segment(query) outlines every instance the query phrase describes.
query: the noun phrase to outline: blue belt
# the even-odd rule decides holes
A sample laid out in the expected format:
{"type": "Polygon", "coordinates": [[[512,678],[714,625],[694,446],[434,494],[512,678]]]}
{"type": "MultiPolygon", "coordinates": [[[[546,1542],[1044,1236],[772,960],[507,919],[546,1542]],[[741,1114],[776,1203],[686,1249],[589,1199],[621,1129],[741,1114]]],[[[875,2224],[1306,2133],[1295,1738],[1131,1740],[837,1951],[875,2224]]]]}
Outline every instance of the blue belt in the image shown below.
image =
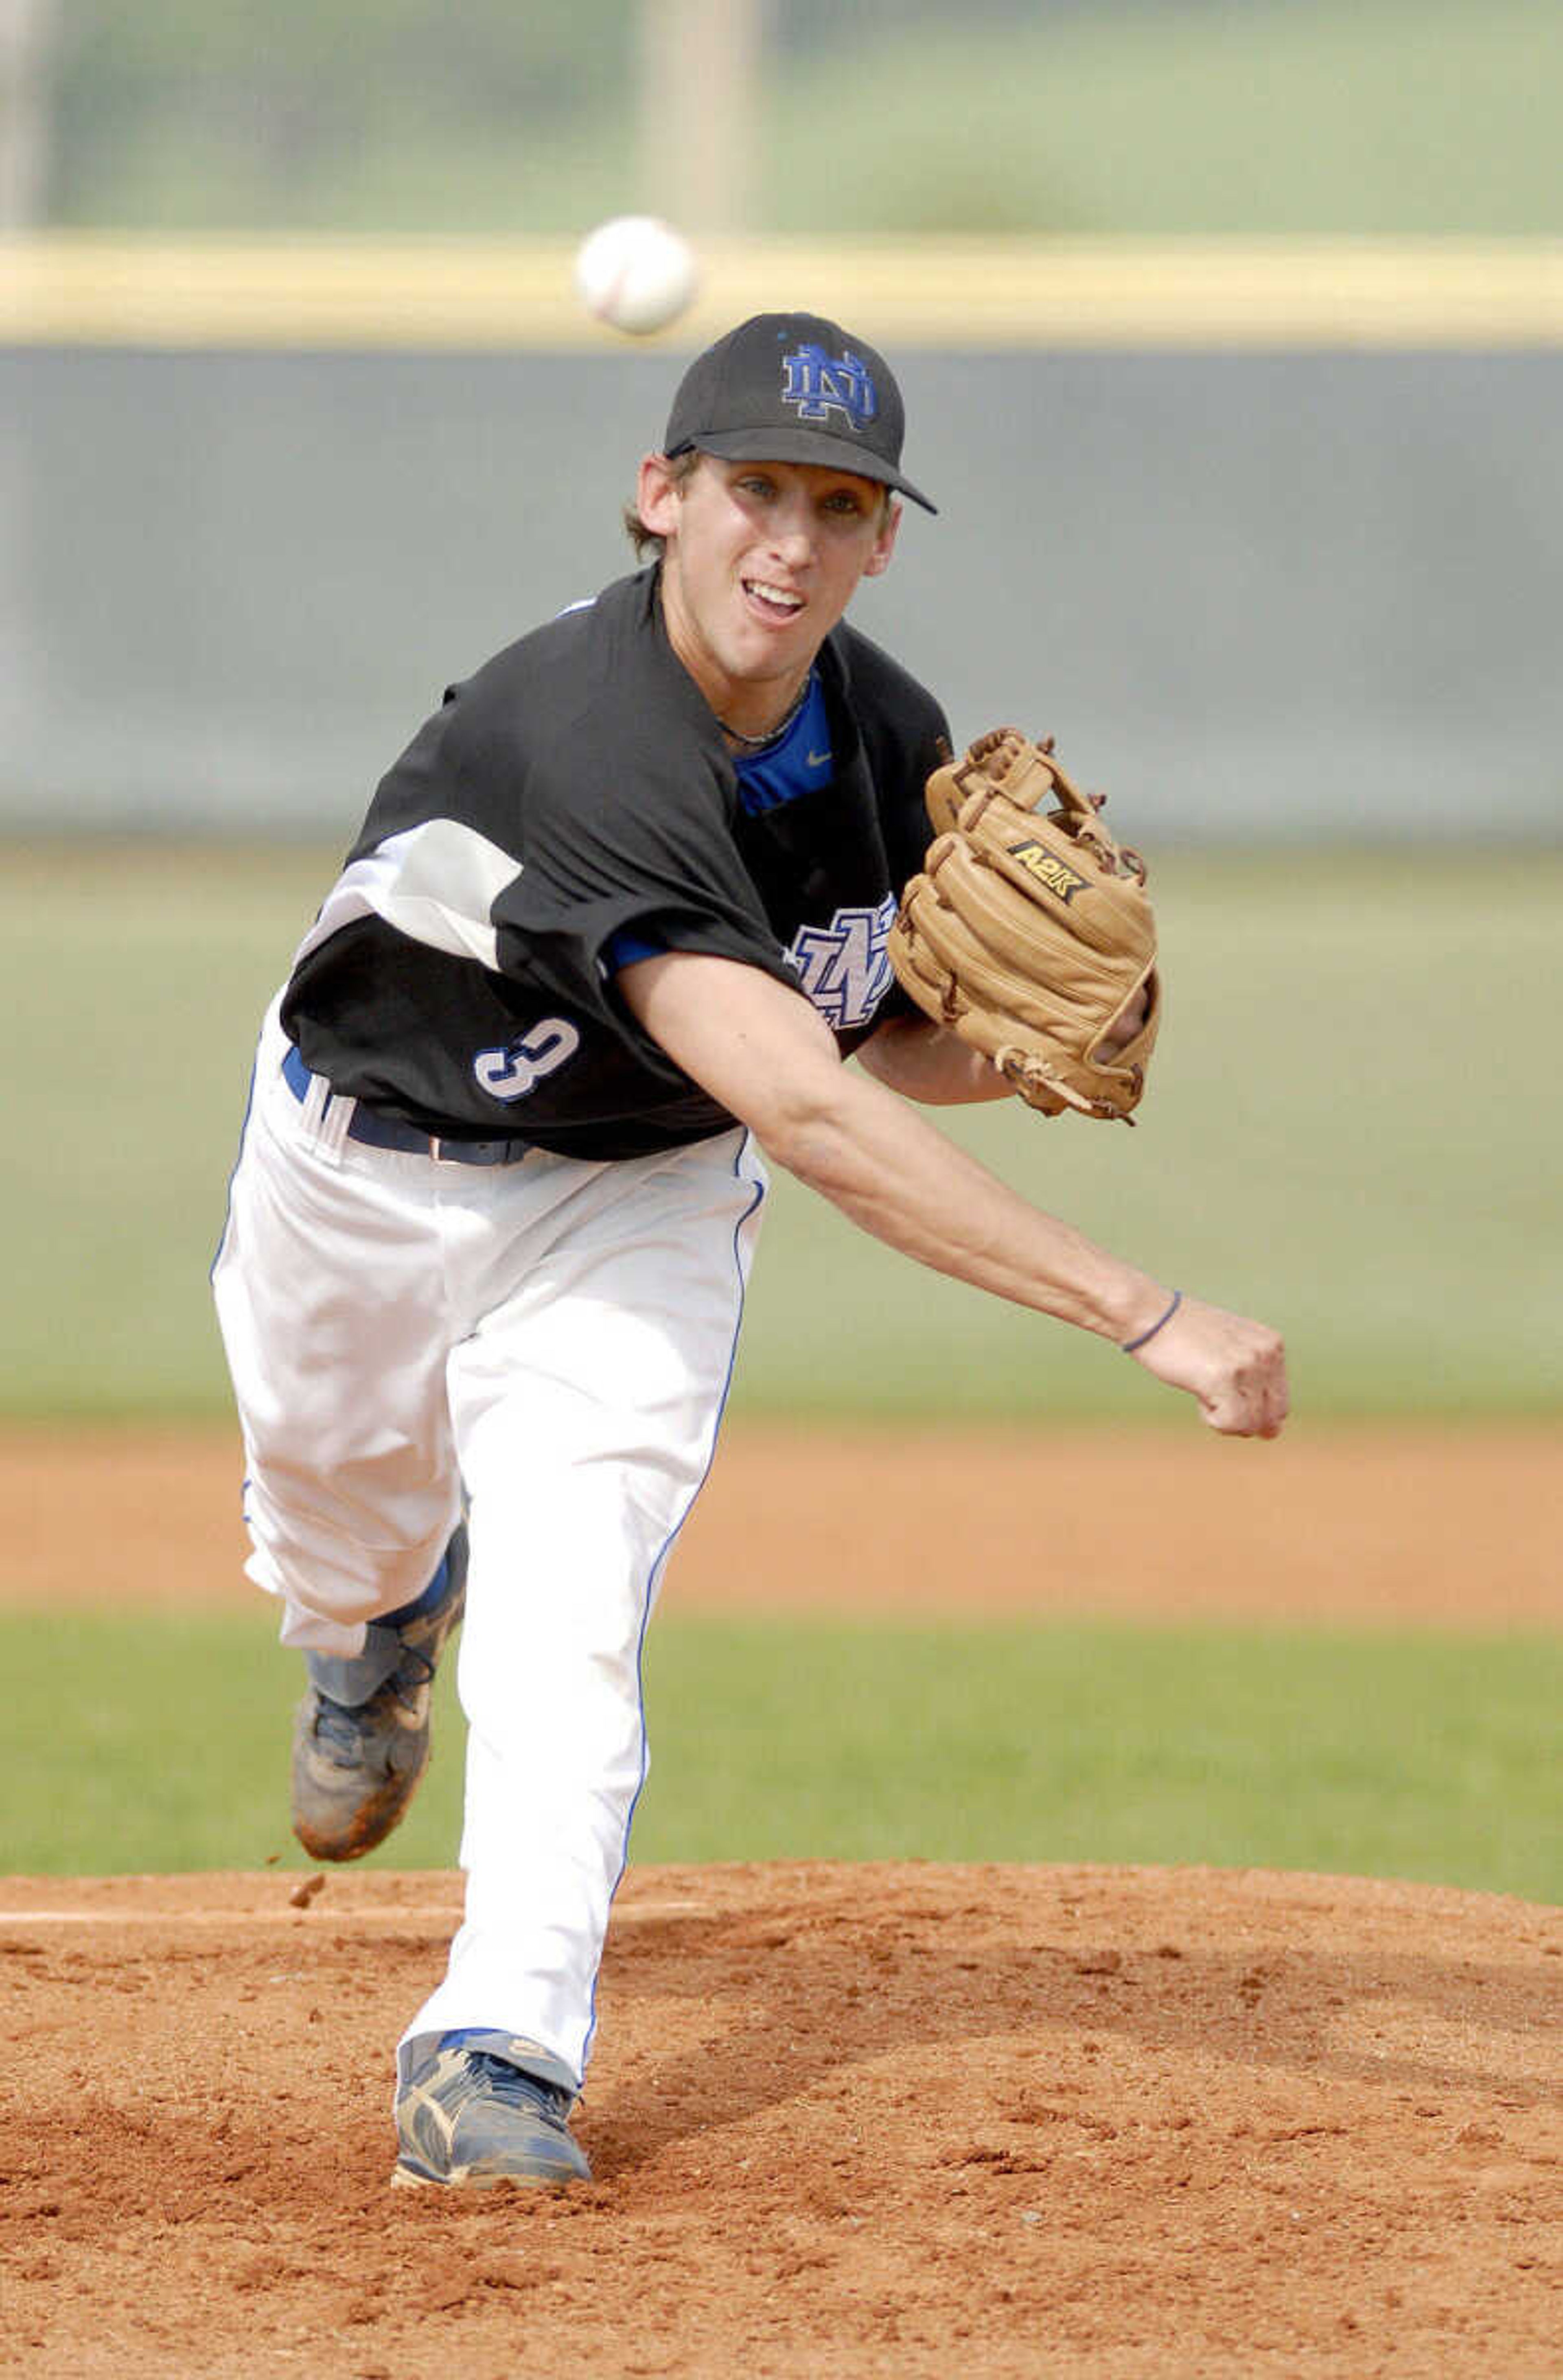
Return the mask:
{"type": "MultiPolygon", "coordinates": [[[[434,1137],[414,1126],[379,1112],[357,1101],[345,1136],[359,1143],[388,1150],[422,1156],[439,1161],[481,1166],[507,1165],[523,1160],[532,1145],[516,1138],[476,1141],[434,1137]]],[[[282,1075],[297,1100],[304,1101],[313,1078],[296,1045],[289,1044],[282,1064],[282,1075]]],[[[327,1092],[326,1107],[335,1095],[327,1092]]]]}

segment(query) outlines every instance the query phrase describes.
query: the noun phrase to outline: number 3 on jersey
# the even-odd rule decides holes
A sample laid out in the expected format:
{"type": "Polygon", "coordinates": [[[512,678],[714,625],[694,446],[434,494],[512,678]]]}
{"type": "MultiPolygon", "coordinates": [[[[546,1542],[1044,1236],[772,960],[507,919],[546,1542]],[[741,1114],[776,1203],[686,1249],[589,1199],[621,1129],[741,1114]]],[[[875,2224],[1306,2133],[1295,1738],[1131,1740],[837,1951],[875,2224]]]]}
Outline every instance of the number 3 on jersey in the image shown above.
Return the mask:
{"type": "Polygon", "coordinates": [[[480,1050],[473,1059],[473,1073],[481,1087],[492,1098],[509,1103],[528,1096],[543,1079],[566,1063],[580,1047],[580,1031],[568,1020],[555,1016],[542,1019],[523,1035],[502,1046],[480,1050]]]}

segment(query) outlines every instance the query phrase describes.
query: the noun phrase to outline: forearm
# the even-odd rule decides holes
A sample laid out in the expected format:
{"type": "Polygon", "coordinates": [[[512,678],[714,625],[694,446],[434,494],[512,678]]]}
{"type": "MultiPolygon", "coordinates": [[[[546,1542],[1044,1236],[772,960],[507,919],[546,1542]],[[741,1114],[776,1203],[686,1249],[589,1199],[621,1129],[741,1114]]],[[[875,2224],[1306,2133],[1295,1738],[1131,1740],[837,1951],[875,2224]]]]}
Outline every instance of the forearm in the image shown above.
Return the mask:
{"type": "Polygon", "coordinates": [[[722,961],[672,953],[631,965],[619,978],[628,1001],[645,1026],[714,1098],[751,1128],[767,1154],[870,1233],[915,1260],[1008,1300],[1122,1342],[1153,1321],[1167,1302],[1164,1285],[1097,1247],[1073,1228],[1034,1208],[882,1085],[841,1064],[830,1034],[804,1001],[754,970],[722,961]]]}
{"type": "Polygon", "coordinates": [[[1165,1285],[1099,1247],[1066,1222],[1036,1209],[880,1085],[839,1071],[836,1084],[818,1083],[815,1099],[787,1105],[754,1126],[765,1152],[864,1230],[913,1259],[1012,1302],[1120,1342],[1153,1321],[1167,1302],[1165,1285]]]}
{"type": "Polygon", "coordinates": [[[1227,1435],[1272,1438],[1279,1433],[1289,1409],[1283,1345],[1266,1326],[1186,1295],[1169,1298],[1166,1285],[1099,1248],[1072,1227],[1032,1208],[890,1093],[843,1072],[839,1096],[779,1119],[761,1138],[790,1170],[873,1235],[934,1269],[1132,1349],[1136,1362],[1162,1382],[1197,1397],[1206,1424],[1227,1435]]]}
{"type": "Polygon", "coordinates": [[[842,1066],[829,1031],[798,994],[742,964],[690,954],[666,953],[630,965],[617,978],[628,1005],[650,1036],[726,1109],[749,1125],[767,1151],[861,1227],[913,1259],[1004,1298],[1134,1348],[1134,1360],[1162,1381],[1196,1397],[1208,1426],[1228,1435],[1275,1437],[1288,1411],[1284,1349],[1268,1327],[1185,1296],[1171,1312],[1166,1285],[1099,1248],[1072,1227],[1032,1207],[878,1082],[842,1066]]]}

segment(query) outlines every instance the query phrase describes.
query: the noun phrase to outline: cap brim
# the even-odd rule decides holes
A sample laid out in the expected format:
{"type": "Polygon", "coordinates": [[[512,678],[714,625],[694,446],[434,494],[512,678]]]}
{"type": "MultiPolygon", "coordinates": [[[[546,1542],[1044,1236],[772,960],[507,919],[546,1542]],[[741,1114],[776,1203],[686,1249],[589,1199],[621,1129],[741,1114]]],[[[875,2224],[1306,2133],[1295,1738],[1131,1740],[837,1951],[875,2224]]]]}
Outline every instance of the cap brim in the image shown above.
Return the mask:
{"type": "Polygon", "coordinates": [[[883,460],[846,438],[801,426],[791,428],[761,428],[687,436],[672,453],[693,448],[714,455],[721,459],[789,462],[835,468],[892,488],[934,515],[939,509],[916,486],[883,460]]]}

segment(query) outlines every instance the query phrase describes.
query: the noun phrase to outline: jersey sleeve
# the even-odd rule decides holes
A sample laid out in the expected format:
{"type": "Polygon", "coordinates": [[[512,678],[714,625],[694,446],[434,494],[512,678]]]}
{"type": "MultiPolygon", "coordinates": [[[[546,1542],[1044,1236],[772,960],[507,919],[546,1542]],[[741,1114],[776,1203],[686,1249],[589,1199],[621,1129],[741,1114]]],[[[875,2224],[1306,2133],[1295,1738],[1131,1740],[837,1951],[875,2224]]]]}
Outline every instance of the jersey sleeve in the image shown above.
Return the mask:
{"type": "Polygon", "coordinates": [[[688,951],[754,965],[790,985],[794,980],[758,891],[733,839],[734,786],[720,752],[674,739],[662,753],[640,753],[632,768],[605,754],[569,783],[552,769],[532,771],[526,788],[522,866],[494,904],[498,965],[589,1011],[607,1005],[611,979],[627,949],[688,951]]]}

